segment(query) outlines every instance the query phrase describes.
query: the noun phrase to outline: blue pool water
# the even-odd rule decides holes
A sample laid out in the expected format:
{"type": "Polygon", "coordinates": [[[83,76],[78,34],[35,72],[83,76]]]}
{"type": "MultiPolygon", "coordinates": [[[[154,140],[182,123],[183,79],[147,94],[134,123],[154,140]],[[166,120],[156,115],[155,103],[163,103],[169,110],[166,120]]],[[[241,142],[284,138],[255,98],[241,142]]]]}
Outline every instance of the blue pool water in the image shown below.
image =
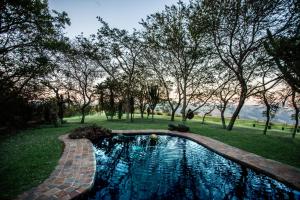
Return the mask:
{"type": "Polygon", "coordinates": [[[157,141],[151,140],[149,135],[136,135],[134,136],[115,136],[103,139],[96,144],[95,147],[97,166],[96,178],[94,186],[88,195],[88,200],[103,199],[120,199],[124,200],[168,199],[172,200],[181,199],[300,199],[300,191],[295,190],[265,175],[256,172],[221,156],[206,148],[199,144],[185,138],[160,135],[157,141]]]}

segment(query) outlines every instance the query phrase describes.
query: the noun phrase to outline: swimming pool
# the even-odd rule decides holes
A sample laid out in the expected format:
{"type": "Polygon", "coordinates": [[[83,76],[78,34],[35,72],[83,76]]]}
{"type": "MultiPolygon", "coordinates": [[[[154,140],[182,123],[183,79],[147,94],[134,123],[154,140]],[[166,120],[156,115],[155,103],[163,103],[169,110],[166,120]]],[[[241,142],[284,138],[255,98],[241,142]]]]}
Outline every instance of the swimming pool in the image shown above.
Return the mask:
{"type": "Polygon", "coordinates": [[[164,135],[160,135],[155,139],[151,139],[149,135],[117,135],[112,137],[102,139],[94,145],[97,165],[97,170],[94,185],[88,195],[88,199],[92,200],[97,199],[300,199],[300,191],[295,190],[280,182],[265,175],[243,166],[223,157],[199,144],[186,138],[164,135]]]}

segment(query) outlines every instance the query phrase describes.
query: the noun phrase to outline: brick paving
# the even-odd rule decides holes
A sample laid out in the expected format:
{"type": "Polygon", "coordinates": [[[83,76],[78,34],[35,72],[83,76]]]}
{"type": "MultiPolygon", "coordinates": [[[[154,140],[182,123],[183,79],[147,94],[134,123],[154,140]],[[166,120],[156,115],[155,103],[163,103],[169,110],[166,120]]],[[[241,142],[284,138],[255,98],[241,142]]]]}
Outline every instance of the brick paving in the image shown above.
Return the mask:
{"type": "MultiPolygon", "coordinates": [[[[63,200],[67,200],[76,198],[87,191],[92,187],[96,170],[96,165],[92,142],[86,139],[69,139],[67,135],[63,135],[59,137],[65,144],[64,152],[56,168],[49,178],[44,181],[41,185],[26,192],[19,196],[17,199],[22,200],[53,200],[58,199],[63,200]]],[[[264,173],[299,190],[300,190],[300,170],[297,168],[264,158],[260,156],[239,149],[207,137],[191,133],[186,133],[164,130],[114,130],[113,134],[165,134],[184,137],[192,140],[210,149],[223,156],[231,159],[239,163],[247,166],[264,173]]]]}
{"type": "Polygon", "coordinates": [[[37,187],[30,190],[21,195],[16,199],[25,200],[56,200],[54,199],[65,200],[72,199],[89,190],[93,184],[96,168],[95,157],[92,144],[89,140],[85,139],[69,139],[67,135],[63,135],[58,138],[63,141],[65,145],[64,151],[62,156],[59,161],[58,165],[52,173],[49,178],[37,187]]]}

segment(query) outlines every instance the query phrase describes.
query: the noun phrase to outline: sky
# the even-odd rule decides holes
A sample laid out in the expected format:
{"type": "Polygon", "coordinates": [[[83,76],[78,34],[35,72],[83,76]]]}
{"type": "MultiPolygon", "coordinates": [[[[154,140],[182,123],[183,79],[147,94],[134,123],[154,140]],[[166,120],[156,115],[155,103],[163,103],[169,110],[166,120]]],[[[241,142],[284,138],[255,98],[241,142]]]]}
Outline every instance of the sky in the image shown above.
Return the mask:
{"type": "MultiPolygon", "coordinates": [[[[105,21],[113,28],[125,29],[129,31],[133,31],[133,28],[139,29],[142,27],[139,23],[142,18],[146,19],[146,16],[156,12],[164,9],[165,5],[169,5],[176,4],[177,0],[49,0],[49,8],[62,12],[63,11],[67,12],[71,21],[71,26],[66,28],[66,35],[71,38],[82,33],[86,36],[91,34],[95,34],[100,25],[100,24],[95,17],[100,16],[105,21]]],[[[189,0],[181,0],[184,2],[189,2],[189,0]]]]}

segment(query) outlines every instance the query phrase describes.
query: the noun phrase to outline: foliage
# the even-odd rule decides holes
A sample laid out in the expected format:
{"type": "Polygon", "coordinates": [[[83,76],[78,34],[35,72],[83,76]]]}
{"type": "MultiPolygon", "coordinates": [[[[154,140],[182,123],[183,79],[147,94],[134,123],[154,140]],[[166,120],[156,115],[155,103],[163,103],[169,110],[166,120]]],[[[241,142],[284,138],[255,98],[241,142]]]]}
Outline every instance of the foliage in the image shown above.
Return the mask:
{"type": "Polygon", "coordinates": [[[177,126],[173,124],[169,124],[168,126],[168,130],[172,131],[187,132],[191,129],[187,126],[183,124],[178,124],[178,126],[177,126]]]}
{"type": "Polygon", "coordinates": [[[298,34],[297,32],[295,36],[285,37],[287,36],[281,36],[274,38],[274,36],[272,35],[270,30],[267,31],[269,41],[265,41],[264,45],[269,55],[271,55],[275,61],[276,64],[278,68],[281,72],[286,82],[298,92],[300,92],[300,67],[299,69],[300,63],[300,34],[298,30],[298,34]]]}
{"type": "Polygon", "coordinates": [[[189,109],[186,115],[186,118],[191,120],[192,119],[194,118],[194,112],[190,109],[189,109]]]}
{"type": "Polygon", "coordinates": [[[24,127],[31,117],[32,109],[29,103],[27,98],[23,96],[19,93],[17,88],[13,87],[13,83],[9,82],[3,82],[5,81],[0,79],[0,90],[4,92],[0,92],[0,102],[2,102],[0,108],[0,126],[3,126],[19,128],[24,127]],[[6,89],[7,86],[10,89],[6,89]]]}
{"type": "Polygon", "coordinates": [[[131,98],[136,95],[134,93],[138,86],[138,80],[140,73],[143,68],[141,64],[140,57],[143,51],[145,45],[142,41],[142,38],[139,32],[135,30],[131,33],[125,30],[115,28],[111,28],[101,17],[98,17],[99,22],[101,23],[101,27],[98,29],[97,36],[98,42],[98,46],[106,50],[108,55],[111,57],[111,62],[107,65],[110,66],[110,70],[106,70],[111,77],[116,80],[121,77],[123,83],[124,89],[122,92],[124,97],[124,101],[127,121],[129,118],[131,108],[130,104],[131,98]]]}
{"type": "MultiPolygon", "coordinates": [[[[211,53],[217,56],[217,60],[221,61],[224,70],[230,70],[239,84],[239,100],[236,108],[227,127],[228,130],[232,130],[235,122],[247,98],[253,95],[264,86],[255,79],[261,75],[260,60],[269,60],[262,45],[267,39],[266,29],[270,29],[279,34],[280,33],[291,28],[289,24],[297,17],[289,11],[294,2],[288,0],[244,1],[240,0],[236,1],[231,0],[227,1],[202,1],[200,0],[193,4],[193,10],[196,18],[200,26],[203,23],[207,24],[207,32],[209,36],[209,40],[214,46],[211,53]]],[[[199,32],[204,31],[200,28],[199,32]]]]}
{"type": "Polygon", "coordinates": [[[0,80],[1,84],[0,91],[1,94],[0,103],[1,110],[5,111],[0,113],[6,113],[6,109],[11,109],[11,113],[12,117],[3,118],[1,124],[9,125],[10,124],[19,127],[24,125],[30,118],[30,112],[28,109],[29,102],[38,97],[37,91],[41,91],[41,87],[39,87],[37,79],[46,75],[54,69],[55,65],[52,59],[52,53],[56,51],[63,51],[67,46],[65,43],[67,39],[62,35],[62,30],[65,26],[71,24],[65,12],[60,13],[56,11],[49,12],[47,1],[35,0],[27,0],[13,1],[5,0],[0,2],[0,80]]]}
{"type": "Polygon", "coordinates": [[[69,135],[69,138],[74,139],[80,139],[85,138],[91,140],[92,142],[96,142],[100,140],[99,139],[103,137],[107,137],[111,136],[112,132],[111,130],[100,126],[98,126],[95,124],[94,124],[90,126],[76,128],[76,129],[72,131],[69,135]]]}
{"type": "Polygon", "coordinates": [[[86,38],[81,35],[77,37],[71,44],[71,50],[65,54],[64,60],[65,62],[65,67],[61,69],[63,74],[66,78],[66,88],[70,95],[71,101],[79,107],[82,116],[81,123],[84,123],[85,117],[88,108],[93,100],[96,92],[94,86],[96,78],[97,79],[102,75],[101,71],[98,67],[96,62],[90,58],[90,52],[89,46],[91,42],[88,38],[86,38]]]}
{"type": "Polygon", "coordinates": [[[181,104],[182,121],[186,121],[186,111],[189,104],[194,101],[204,101],[212,95],[209,87],[213,81],[212,70],[208,61],[210,43],[206,43],[205,24],[196,23],[201,19],[195,19],[189,5],[180,1],[176,4],[165,8],[162,12],[158,12],[147,17],[142,23],[145,30],[145,38],[149,46],[145,55],[148,64],[155,73],[158,79],[162,85],[166,94],[166,98],[172,111],[172,121],[176,111],[181,104]],[[174,104],[171,96],[172,90],[176,90],[176,103],[174,104]]]}
{"type": "Polygon", "coordinates": [[[152,119],[153,117],[155,108],[160,99],[159,92],[159,87],[157,85],[153,85],[148,87],[149,103],[149,108],[151,109],[152,113],[152,119]]]}
{"type": "Polygon", "coordinates": [[[124,87],[123,83],[115,79],[112,79],[108,78],[104,81],[96,85],[96,92],[99,96],[99,104],[101,108],[105,113],[107,117],[107,119],[113,119],[113,118],[116,114],[117,111],[118,113],[118,118],[121,119],[123,112],[123,108],[124,100],[123,91],[124,87]]]}

